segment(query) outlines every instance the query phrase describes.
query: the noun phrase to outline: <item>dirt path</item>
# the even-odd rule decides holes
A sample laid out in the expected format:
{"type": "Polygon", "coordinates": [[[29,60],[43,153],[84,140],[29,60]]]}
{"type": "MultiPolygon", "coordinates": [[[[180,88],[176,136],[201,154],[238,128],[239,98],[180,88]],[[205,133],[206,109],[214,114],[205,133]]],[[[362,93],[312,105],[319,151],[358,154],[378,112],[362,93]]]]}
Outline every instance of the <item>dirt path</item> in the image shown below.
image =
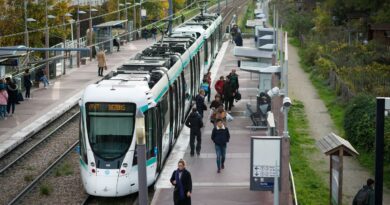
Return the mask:
{"type": "MultiPolygon", "coordinates": [[[[313,85],[312,85],[308,74],[304,72],[299,63],[299,58],[297,54],[297,49],[289,44],[289,71],[288,75],[289,85],[289,95],[292,99],[296,99],[302,101],[305,107],[305,111],[309,122],[310,132],[313,139],[318,140],[331,132],[338,134],[324,104],[318,95],[313,85]]],[[[364,168],[359,165],[356,159],[349,157],[344,157],[344,164],[343,199],[343,204],[352,204],[353,197],[369,177],[373,178],[373,176],[364,168]]],[[[308,157],[311,161],[312,166],[321,176],[327,185],[329,186],[329,157],[325,157],[318,149],[313,153],[313,156],[308,157]]],[[[383,204],[390,204],[390,190],[384,188],[383,204]]]]}

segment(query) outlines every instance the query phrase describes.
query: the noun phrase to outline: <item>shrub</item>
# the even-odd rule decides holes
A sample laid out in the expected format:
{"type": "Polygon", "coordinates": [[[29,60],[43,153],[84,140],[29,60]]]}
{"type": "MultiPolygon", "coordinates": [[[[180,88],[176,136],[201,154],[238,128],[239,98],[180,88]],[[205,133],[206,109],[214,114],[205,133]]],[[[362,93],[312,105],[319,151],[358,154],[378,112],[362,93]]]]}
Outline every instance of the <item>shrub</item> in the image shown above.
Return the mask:
{"type": "Polygon", "coordinates": [[[346,109],[344,121],[344,127],[347,138],[353,145],[363,149],[367,151],[371,150],[374,146],[375,132],[375,115],[376,109],[375,98],[367,95],[357,95],[351,102],[346,109]]]}

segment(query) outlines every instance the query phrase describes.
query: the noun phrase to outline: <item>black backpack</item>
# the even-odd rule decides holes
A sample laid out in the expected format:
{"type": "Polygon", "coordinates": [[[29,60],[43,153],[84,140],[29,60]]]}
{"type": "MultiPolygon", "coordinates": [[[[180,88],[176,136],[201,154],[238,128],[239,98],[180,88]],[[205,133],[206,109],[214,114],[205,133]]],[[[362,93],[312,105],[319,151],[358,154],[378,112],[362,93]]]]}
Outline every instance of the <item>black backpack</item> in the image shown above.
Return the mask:
{"type": "Polygon", "coordinates": [[[355,196],[353,200],[353,205],[367,205],[368,203],[368,202],[370,191],[369,187],[365,187],[361,188],[355,196]]]}

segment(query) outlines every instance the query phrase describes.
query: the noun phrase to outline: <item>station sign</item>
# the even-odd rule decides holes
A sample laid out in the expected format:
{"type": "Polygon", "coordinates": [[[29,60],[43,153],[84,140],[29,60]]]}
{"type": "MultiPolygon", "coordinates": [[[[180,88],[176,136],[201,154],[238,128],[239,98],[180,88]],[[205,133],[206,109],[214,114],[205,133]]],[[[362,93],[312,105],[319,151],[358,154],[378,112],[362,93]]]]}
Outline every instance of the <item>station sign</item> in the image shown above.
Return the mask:
{"type": "MultiPolygon", "coordinates": [[[[278,182],[280,182],[280,172],[281,150],[281,137],[277,136],[251,136],[251,159],[250,182],[250,190],[255,191],[274,191],[275,182],[275,177],[278,177],[278,182]]],[[[280,183],[278,183],[279,188],[280,190],[280,183]]]]}

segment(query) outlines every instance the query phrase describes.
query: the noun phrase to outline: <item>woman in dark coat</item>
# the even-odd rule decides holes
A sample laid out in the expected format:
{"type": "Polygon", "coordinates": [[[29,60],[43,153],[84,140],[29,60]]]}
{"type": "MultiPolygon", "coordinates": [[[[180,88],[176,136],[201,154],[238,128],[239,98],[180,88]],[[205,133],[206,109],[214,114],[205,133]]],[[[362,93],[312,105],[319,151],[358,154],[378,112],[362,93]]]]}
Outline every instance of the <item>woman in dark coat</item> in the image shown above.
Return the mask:
{"type": "Polygon", "coordinates": [[[25,98],[30,98],[30,90],[32,86],[31,79],[31,74],[29,73],[29,69],[26,69],[24,74],[23,77],[24,86],[26,91],[25,94],[25,98]]]}
{"type": "Polygon", "coordinates": [[[230,112],[233,104],[234,98],[234,92],[232,87],[230,83],[230,79],[228,78],[226,78],[223,89],[224,94],[225,106],[225,111],[226,111],[230,112]]]}
{"type": "Polygon", "coordinates": [[[181,159],[180,159],[178,163],[178,169],[174,171],[172,175],[170,180],[171,184],[175,186],[173,194],[174,205],[191,205],[192,182],[192,181],[190,172],[185,169],[185,161],[181,159]]]}
{"type": "Polygon", "coordinates": [[[11,114],[11,107],[12,109],[12,114],[14,113],[15,109],[15,105],[17,102],[18,88],[16,84],[8,77],[7,79],[6,77],[7,90],[8,96],[7,113],[10,114],[11,114]]]}

